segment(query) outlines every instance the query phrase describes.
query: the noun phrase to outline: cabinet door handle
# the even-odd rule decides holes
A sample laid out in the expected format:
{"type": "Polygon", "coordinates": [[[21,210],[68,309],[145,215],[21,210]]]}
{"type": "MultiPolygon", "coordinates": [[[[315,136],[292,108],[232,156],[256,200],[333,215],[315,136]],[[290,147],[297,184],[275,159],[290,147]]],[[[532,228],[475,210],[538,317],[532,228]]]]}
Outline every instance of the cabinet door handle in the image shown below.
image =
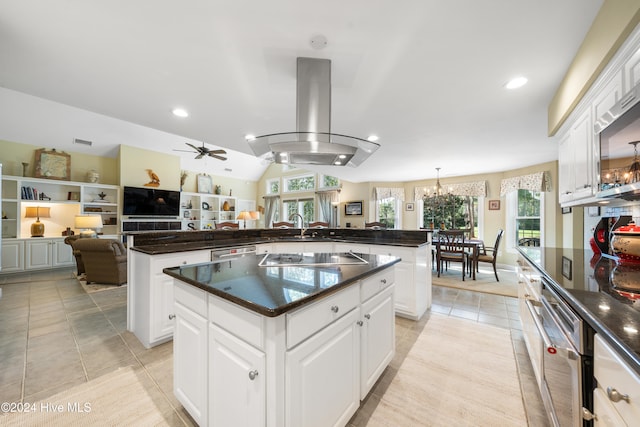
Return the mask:
{"type": "Polygon", "coordinates": [[[331,311],[335,313],[338,313],[339,309],[340,308],[336,305],[335,305],[331,307],[331,311]]]}
{"type": "Polygon", "coordinates": [[[360,320],[356,322],[358,326],[361,326],[362,327],[364,323],[362,323],[364,322],[360,320]]]}
{"type": "Polygon", "coordinates": [[[607,395],[610,400],[614,402],[620,402],[618,401],[623,400],[630,404],[630,399],[628,395],[629,394],[623,394],[619,392],[614,388],[608,386],[607,391],[607,395]]]}
{"type": "Polygon", "coordinates": [[[168,316],[169,320],[173,320],[175,318],[175,314],[171,314],[168,316]]]}
{"type": "Polygon", "coordinates": [[[371,318],[371,315],[367,313],[367,314],[364,315],[364,316],[367,320],[371,318]]]}
{"type": "Polygon", "coordinates": [[[384,284],[388,283],[387,282],[387,280],[385,279],[381,279],[381,283],[384,284]]]}
{"type": "Polygon", "coordinates": [[[253,370],[248,373],[249,379],[253,381],[258,376],[258,372],[257,370],[253,370]]]}

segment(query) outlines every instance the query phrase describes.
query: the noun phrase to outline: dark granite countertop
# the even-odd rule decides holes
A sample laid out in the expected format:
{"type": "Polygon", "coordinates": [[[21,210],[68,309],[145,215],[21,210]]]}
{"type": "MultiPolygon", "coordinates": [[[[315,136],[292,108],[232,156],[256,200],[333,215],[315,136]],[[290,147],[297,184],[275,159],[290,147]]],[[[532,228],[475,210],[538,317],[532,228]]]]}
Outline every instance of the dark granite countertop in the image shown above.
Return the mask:
{"type": "Polygon", "coordinates": [[[520,252],[534,265],[568,304],[598,333],[602,335],[623,358],[640,374],[640,265],[619,264],[614,258],[594,254],[591,250],[572,250],[557,248],[520,248],[520,252]]]}
{"type": "Polygon", "coordinates": [[[313,262],[324,264],[313,266],[306,265],[292,266],[258,266],[265,255],[248,255],[225,259],[221,261],[203,263],[163,269],[168,275],[263,315],[270,317],[275,317],[308,303],[331,294],[361,279],[390,267],[401,260],[393,256],[358,254],[366,263],[352,264],[352,257],[345,253],[317,253],[312,255],[313,262]]]}
{"type": "Polygon", "coordinates": [[[134,237],[133,250],[151,255],[208,249],[213,249],[237,246],[243,246],[266,243],[291,242],[338,242],[358,244],[368,244],[398,246],[416,248],[429,244],[430,238],[430,232],[425,230],[414,231],[400,230],[372,230],[324,229],[307,229],[305,236],[301,238],[299,229],[258,229],[256,230],[232,230],[163,232],[143,233],[128,233],[134,237]]]}

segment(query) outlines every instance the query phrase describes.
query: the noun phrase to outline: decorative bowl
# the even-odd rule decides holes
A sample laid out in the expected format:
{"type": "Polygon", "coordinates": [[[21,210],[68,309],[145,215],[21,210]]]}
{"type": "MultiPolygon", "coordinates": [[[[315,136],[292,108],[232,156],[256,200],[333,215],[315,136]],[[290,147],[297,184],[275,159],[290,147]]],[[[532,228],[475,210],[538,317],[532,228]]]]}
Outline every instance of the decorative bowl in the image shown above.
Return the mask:
{"type": "Polygon", "coordinates": [[[630,223],[617,229],[612,232],[611,245],[614,254],[623,262],[635,262],[640,263],[640,226],[636,226],[634,222],[630,222],[630,223]]]}

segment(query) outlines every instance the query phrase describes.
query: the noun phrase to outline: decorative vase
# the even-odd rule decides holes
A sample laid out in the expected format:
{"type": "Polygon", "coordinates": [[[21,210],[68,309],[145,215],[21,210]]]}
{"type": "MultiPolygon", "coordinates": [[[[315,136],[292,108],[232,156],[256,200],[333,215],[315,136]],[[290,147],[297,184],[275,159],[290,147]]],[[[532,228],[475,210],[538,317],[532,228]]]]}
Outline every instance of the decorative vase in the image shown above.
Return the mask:
{"type": "Polygon", "coordinates": [[[222,207],[223,211],[228,211],[230,210],[230,206],[228,202],[229,201],[226,201],[224,202],[222,207]]]}
{"type": "Polygon", "coordinates": [[[100,175],[96,170],[93,169],[88,172],[87,173],[86,177],[88,182],[91,183],[97,183],[99,179],[100,175]]]}
{"type": "Polygon", "coordinates": [[[214,190],[215,194],[221,194],[221,187],[220,185],[216,185],[214,190]]]}

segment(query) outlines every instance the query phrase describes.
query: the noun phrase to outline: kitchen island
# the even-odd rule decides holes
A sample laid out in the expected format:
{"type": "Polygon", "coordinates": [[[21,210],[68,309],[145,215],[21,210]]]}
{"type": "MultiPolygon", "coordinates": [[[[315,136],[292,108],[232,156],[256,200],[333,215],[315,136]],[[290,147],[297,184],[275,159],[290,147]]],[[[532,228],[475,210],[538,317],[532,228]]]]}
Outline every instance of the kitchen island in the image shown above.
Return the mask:
{"type": "Polygon", "coordinates": [[[174,394],[199,425],[221,426],[236,425],[297,426],[313,425],[338,426],[346,424],[395,354],[394,291],[394,266],[401,261],[395,256],[343,253],[239,255],[214,262],[207,262],[163,269],[165,273],[174,278],[175,313],[174,350],[174,394]]]}

